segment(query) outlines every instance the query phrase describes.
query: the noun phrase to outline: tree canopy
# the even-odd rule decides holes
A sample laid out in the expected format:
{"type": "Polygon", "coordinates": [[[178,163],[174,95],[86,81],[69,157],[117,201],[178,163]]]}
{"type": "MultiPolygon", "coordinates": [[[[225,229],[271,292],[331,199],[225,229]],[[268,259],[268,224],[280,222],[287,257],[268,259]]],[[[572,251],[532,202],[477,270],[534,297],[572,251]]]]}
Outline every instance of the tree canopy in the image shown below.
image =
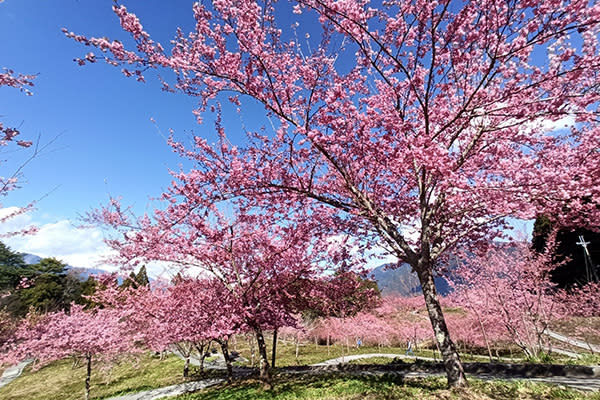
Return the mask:
{"type": "MultiPolygon", "coordinates": [[[[136,46],[127,46],[120,39],[90,38],[65,30],[67,37],[100,50],[99,56],[91,52],[76,61],[82,64],[103,60],[120,67],[124,75],[141,80],[153,69],[173,70],[175,79],[163,81],[164,89],[198,97],[198,120],[214,112],[219,140],[214,145],[198,135],[191,145],[171,140],[172,147],[195,164],[189,172],[173,172],[178,181],[164,199],[193,197],[196,208],[210,208],[220,201],[238,202],[281,216],[307,215],[335,233],[359,236],[366,245],[376,244],[410,265],[418,275],[436,339],[441,349],[451,386],[465,383],[459,356],[450,337],[434,285],[434,267],[457,248],[482,246],[503,235],[511,218],[529,219],[544,212],[562,216],[556,223],[598,227],[598,209],[579,199],[600,197],[600,153],[598,149],[598,103],[600,85],[598,47],[600,4],[579,0],[391,1],[376,4],[366,1],[305,0],[285,2],[227,0],[193,4],[194,28],[187,34],[178,29],[171,44],[158,43],[144,29],[138,17],[119,4],[113,10],[136,46]],[[248,133],[244,145],[233,145],[220,118],[224,103],[229,100],[234,109],[246,109],[245,96],[262,105],[273,129],[248,133]],[[286,25],[297,14],[298,24],[286,25]],[[298,39],[299,30],[308,42],[298,39]]],[[[119,223],[116,214],[106,214],[109,223],[119,223]]]]}
{"type": "Polygon", "coordinates": [[[34,264],[26,264],[21,254],[13,251],[8,247],[0,242],[0,291],[6,294],[0,298],[0,308],[4,307],[12,316],[21,317],[32,309],[38,312],[53,312],[61,310],[69,310],[71,302],[75,302],[79,304],[89,304],[89,300],[85,296],[91,295],[95,290],[96,286],[92,277],[83,282],[78,274],[69,270],[67,265],[54,258],[45,258],[34,264]]]}

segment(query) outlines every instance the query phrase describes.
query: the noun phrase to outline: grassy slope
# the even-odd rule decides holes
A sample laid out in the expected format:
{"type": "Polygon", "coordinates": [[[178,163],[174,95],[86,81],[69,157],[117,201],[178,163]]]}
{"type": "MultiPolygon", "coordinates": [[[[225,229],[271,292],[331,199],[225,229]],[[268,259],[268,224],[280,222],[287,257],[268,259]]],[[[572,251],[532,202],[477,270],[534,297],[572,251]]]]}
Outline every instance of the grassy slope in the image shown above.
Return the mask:
{"type": "Polygon", "coordinates": [[[391,377],[377,377],[301,376],[278,376],[274,390],[268,392],[262,391],[260,382],[253,380],[238,382],[230,386],[223,386],[207,389],[197,393],[179,396],[173,399],[182,400],[229,400],[242,399],[265,400],[269,399],[288,400],[347,400],[406,399],[448,399],[505,400],[522,399],[526,400],[575,399],[600,400],[600,394],[578,392],[550,386],[525,382],[484,382],[472,379],[468,388],[449,391],[443,378],[412,379],[401,380],[391,377]]]}
{"type": "MultiPolygon", "coordinates": [[[[317,399],[322,398],[345,399],[372,399],[388,397],[377,397],[389,392],[394,393],[392,399],[410,398],[427,394],[431,398],[462,398],[441,389],[444,385],[444,379],[418,381],[398,386],[391,380],[372,380],[332,377],[329,384],[329,379],[313,377],[277,377],[276,391],[258,398],[275,398],[274,395],[292,399],[317,399]],[[435,389],[436,385],[441,385],[439,390],[435,389]],[[422,383],[425,387],[419,388],[422,383]]],[[[149,355],[143,355],[136,365],[125,362],[109,370],[102,370],[95,365],[92,372],[92,382],[91,395],[94,400],[128,392],[133,392],[175,384],[185,381],[182,375],[183,361],[171,356],[162,361],[149,355]]],[[[36,399],[61,400],[82,399],[86,369],[82,366],[73,369],[70,359],[52,364],[33,373],[29,366],[20,377],[0,390],[0,400],[24,400],[36,399]]],[[[307,365],[342,356],[342,349],[340,345],[331,346],[328,353],[326,346],[317,346],[310,344],[301,346],[298,360],[295,356],[295,346],[291,343],[278,343],[277,366],[307,365]]],[[[239,385],[217,391],[213,390],[204,393],[209,398],[222,399],[253,398],[260,391],[260,385],[254,381],[246,381],[243,385],[239,385]]],[[[525,384],[505,384],[497,382],[476,385],[477,390],[483,390],[487,397],[473,397],[478,398],[507,399],[512,397],[490,397],[489,393],[521,390],[525,384]]],[[[364,347],[351,349],[344,348],[343,354],[389,353],[404,354],[405,348],[390,348],[364,347]]],[[[562,397],[535,397],[539,391],[557,394],[560,389],[550,389],[542,384],[531,388],[539,388],[521,398],[578,398],[564,392],[562,397]]],[[[251,359],[249,349],[243,347],[241,341],[236,349],[246,358],[251,359]]],[[[423,357],[432,357],[433,353],[427,349],[416,354],[423,357]]],[[[391,359],[367,359],[366,363],[381,362],[389,362],[391,359]]]]}
{"type": "MultiPolygon", "coordinates": [[[[136,362],[123,362],[109,370],[104,370],[97,365],[92,367],[91,398],[96,399],[124,393],[171,385],[177,383],[183,382],[182,371],[183,362],[175,357],[171,356],[162,361],[149,355],[144,355],[136,362]]],[[[37,371],[31,371],[31,367],[27,367],[19,378],[0,389],[0,399],[7,400],[43,399],[48,400],[78,400],[83,398],[85,377],[85,366],[81,365],[74,369],[70,360],[63,360],[51,364],[37,371]]]]}

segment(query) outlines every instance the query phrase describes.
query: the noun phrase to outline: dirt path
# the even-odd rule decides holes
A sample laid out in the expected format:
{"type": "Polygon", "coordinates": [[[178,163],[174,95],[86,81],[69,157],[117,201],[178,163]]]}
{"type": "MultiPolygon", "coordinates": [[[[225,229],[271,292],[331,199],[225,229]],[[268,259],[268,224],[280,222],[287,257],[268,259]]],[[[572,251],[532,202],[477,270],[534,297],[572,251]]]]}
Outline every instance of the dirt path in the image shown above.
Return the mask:
{"type": "Polygon", "coordinates": [[[369,354],[361,354],[344,356],[311,365],[314,366],[326,366],[337,365],[360,359],[377,358],[388,358],[393,359],[397,358],[404,359],[409,359],[413,360],[418,359],[426,361],[436,361],[432,358],[411,356],[401,354],[381,353],[373,353],[369,354]]]}
{"type": "Polygon", "coordinates": [[[32,362],[32,360],[26,360],[19,363],[15,366],[7,368],[4,372],[0,378],[0,388],[6,385],[11,382],[19,376],[20,376],[23,370],[26,366],[32,362]]]}
{"type": "MultiPolygon", "coordinates": [[[[444,376],[440,371],[415,370],[389,365],[346,365],[348,361],[378,357],[409,359],[417,359],[423,361],[430,365],[438,365],[432,363],[433,359],[396,354],[380,353],[351,355],[325,361],[311,366],[282,368],[282,373],[313,374],[324,374],[339,373],[348,375],[363,376],[394,375],[409,378],[419,377],[444,376]]],[[[600,367],[587,368],[590,372],[588,377],[576,368],[567,370],[565,376],[545,376],[537,377],[511,376],[481,371],[467,374],[468,376],[486,380],[525,380],[564,386],[587,391],[600,391],[600,367]]],[[[226,380],[214,378],[179,384],[161,388],[108,398],[107,400],[155,400],[187,393],[193,392],[217,385],[226,380]]],[[[14,379],[19,375],[25,365],[17,366],[9,375],[14,379]]],[[[405,364],[404,367],[410,367],[412,364],[405,364]]],[[[485,366],[486,362],[477,365],[485,366]]],[[[8,374],[6,370],[2,378],[8,374]]],[[[3,382],[0,378],[0,387],[3,382]]],[[[533,364],[530,368],[536,368],[533,364]]]]}
{"type": "Polygon", "coordinates": [[[187,393],[193,392],[219,384],[225,381],[225,379],[207,379],[198,381],[184,383],[135,393],[107,398],[106,400],[155,400],[187,393]]]}

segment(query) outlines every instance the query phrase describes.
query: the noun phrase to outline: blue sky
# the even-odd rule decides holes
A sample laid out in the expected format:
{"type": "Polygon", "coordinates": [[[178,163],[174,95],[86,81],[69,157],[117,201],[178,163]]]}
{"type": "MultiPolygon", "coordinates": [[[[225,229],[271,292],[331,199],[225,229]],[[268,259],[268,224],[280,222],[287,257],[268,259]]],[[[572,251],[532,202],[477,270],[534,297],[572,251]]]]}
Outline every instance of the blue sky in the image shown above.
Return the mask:
{"type": "MultiPolygon", "coordinates": [[[[123,197],[125,203],[134,205],[137,212],[146,211],[150,196],[157,196],[170,182],[168,168],[177,169],[181,161],[165,143],[164,135],[172,128],[181,138],[193,131],[211,130],[212,125],[198,126],[191,111],[196,103],[194,99],[182,95],[162,92],[156,79],[149,78],[145,85],[125,78],[120,71],[101,62],[83,67],[78,66],[72,59],[85,55],[90,49],[65,37],[60,28],[87,35],[126,39],[112,10],[110,0],[6,0],[0,3],[0,40],[2,48],[0,66],[25,74],[37,74],[32,96],[26,96],[14,88],[0,87],[0,118],[5,125],[19,127],[22,139],[34,140],[39,136],[41,145],[54,141],[25,168],[23,187],[2,200],[2,207],[21,206],[39,198],[36,212],[12,222],[13,225],[34,221],[42,228],[41,236],[6,240],[16,250],[35,252],[43,256],[56,255],[70,262],[84,266],[85,255],[101,250],[101,233],[93,230],[83,233],[74,229],[78,216],[105,202],[109,194],[123,197]]],[[[188,27],[193,25],[191,1],[176,0],[167,2],[134,0],[123,2],[127,7],[138,14],[145,28],[160,41],[169,41],[173,36],[177,26],[188,27]]],[[[2,153],[2,175],[9,175],[29,153],[6,153],[2,153]]]]}
{"type": "MultiPolygon", "coordinates": [[[[121,28],[117,16],[112,12],[112,0],[0,0],[0,40],[2,44],[0,68],[8,68],[23,74],[38,74],[30,97],[12,88],[0,87],[0,119],[7,126],[19,127],[21,139],[34,140],[38,137],[41,145],[51,144],[25,168],[22,187],[0,201],[5,212],[38,199],[36,211],[12,220],[1,227],[0,232],[33,223],[41,229],[37,235],[3,240],[14,250],[36,254],[43,257],[54,256],[74,266],[91,268],[99,264],[107,249],[103,242],[104,233],[99,229],[78,230],[81,215],[107,202],[109,195],[120,197],[139,214],[153,209],[149,198],[159,196],[170,182],[169,168],[177,170],[182,161],[164,141],[171,128],[178,139],[185,140],[194,132],[208,138],[214,137],[214,127],[207,117],[204,125],[198,125],[192,112],[198,101],[185,95],[162,92],[157,79],[151,74],[146,75],[147,83],[143,84],[124,77],[119,70],[102,62],[81,66],[72,60],[93,50],[64,36],[62,27],[78,34],[118,39],[131,46],[131,39],[121,28]]],[[[193,30],[192,0],[123,0],[122,4],[137,15],[154,40],[167,43],[174,37],[177,26],[186,31],[193,30]]],[[[245,128],[255,130],[267,124],[262,107],[255,104],[245,104],[243,115],[224,111],[224,123],[230,137],[245,128]]],[[[2,152],[1,175],[10,175],[30,153],[23,151],[19,153],[2,152]]]]}
{"type": "MultiPolygon", "coordinates": [[[[167,166],[175,167],[178,161],[157,130],[157,126],[165,133],[171,128],[180,133],[197,127],[191,111],[194,104],[193,99],[160,91],[155,80],[142,84],[123,77],[118,70],[102,63],[81,67],[71,60],[86,53],[89,49],[65,37],[60,28],[65,27],[75,32],[100,36],[123,37],[118,21],[111,9],[112,1],[71,1],[7,0],[0,4],[0,35],[2,43],[2,66],[27,74],[38,74],[32,96],[26,96],[11,88],[0,88],[0,111],[6,124],[20,127],[23,138],[33,139],[41,134],[41,144],[57,138],[44,155],[27,167],[26,174],[27,184],[20,190],[13,193],[5,203],[21,204],[52,191],[39,205],[40,210],[48,210],[57,218],[71,218],[106,199],[107,193],[121,194],[138,203],[168,183],[167,166]],[[158,121],[155,126],[149,118],[158,121]]],[[[161,6],[159,1],[133,1],[126,4],[133,10],[140,7],[140,14],[149,30],[161,37],[170,37],[178,23],[191,19],[191,1],[168,2],[173,6],[161,6]]]]}
{"type": "MultiPolygon", "coordinates": [[[[177,169],[182,160],[165,144],[165,136],[172,128],[178,138],[185,138],[193,131],[207,137],[213,136],[213,125],[209,122],[198,126],[192,112],[197,100],[184,95],[162,92],[158,81],[148,74],[145,85],[124,77],[118,69],[101,62],[80,67],[72,59],[83,56],[91,49],[63,36],[62,28],[88,36],[107,36],[129,43],[112,10],[112,0],[0,0],[0,31],[1,55],[0,66],[25,74],[38,74],[30,97],[12,88],[0,87],[0,118],[5,125],[19,127],[22,139],[35,140],[39,135],[41,144],[51,144],[25,168],[23,187],[2,200],[2,208],[19,207],[39,198],[36,211],[7,223],[5,229],[31,223],[40,227],[39,235],[5,240],[13,249],[45,256],[55,256],[75,266],[93,267],[107,250],[102,242],[103,234],[99,229],[80,230],[78,216],[106,202],[109,195],[122,196],[124,203],[132,205],[137,213],[151,210],[149,197],[158,196],[171,180],[167,169],[177,169]]],[[[138,15],[144,27],[156,40],[167,44],[173,37],[177,26],[188,32],[194,25],[191,0],[125,0],[121,3],[138,15]]],[[[258,116],[264,115],[262,107],[250,104],[242,114],[225,113],[228,135],[240,130],[242,125],[249,129],[255,129],[268,122],[258,116]]],[[[29,153],[2,153],[1,175],[9,175],[29,153]]]]}

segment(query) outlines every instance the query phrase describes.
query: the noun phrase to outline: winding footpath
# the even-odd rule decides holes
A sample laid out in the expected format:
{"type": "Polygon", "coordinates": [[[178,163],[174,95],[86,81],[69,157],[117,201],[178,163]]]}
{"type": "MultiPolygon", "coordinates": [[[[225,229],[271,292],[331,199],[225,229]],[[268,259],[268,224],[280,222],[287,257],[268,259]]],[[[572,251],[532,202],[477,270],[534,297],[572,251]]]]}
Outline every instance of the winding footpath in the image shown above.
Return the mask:
{"type": "Polygon", "coordinates": [[[12,367],[7,368],[4,372],[0,378],[0,388],[6,385],[11,382],[19,376],[20,376],[23,370],[26,366],[32,362],[32,360],[25,360],[12,367]]]}
{"type": "Polygon", "coordinates": [[[572,338],[550,330],[546,329],[544,332],[546,335],[561,342],[590,351],[594,353],[600,353],[600,346],[598,346],[572,338]]]}
{"type": "Polygon", "coordinates": [[[104,400],[155,400],[197,391],[203,389],[219,384],[225,381],[225,379],[206,379],[203,380],[178,384],[161,388],[112,397],[104,400]]]}
{"type": "MultiPolygon", "coordinates": [[[[429,362],[434,360],[430,358],[408,356],[401,354],[373,353],[371,354],[350,355],[329,360],[308,367],[290,368],[281,369],[283,373],[302,374],[318,374],[339,373],[362,376],[395,375],[407,378],[439,376],[443,376],[443,372],[396,370],[392,367],[384,365],[365,366],[355,365],[347,366],[347,362],[355,360],[372,358],[413,359],[429,362]]],[[[584,376],[580,373],[569,373],[567,370],[563,377],[554,375],[537,377],[530,376],[526,373],[521,376],[510,376],[478,370],[466,375],[486,380],[526,380],[563,386],[586,391],[600,391],[600,367],[588,368],[591,372],[588,376],[584,376]]],[[[105,400],[156,400],[197,391],[223,383],[225,379],[214,378],[178,384],[156,389],[111,397],[105,400]]],[[[6,370],[0,380],[0,388],[20,375],[21,371],[30,361],[6,370]]],[[[205,364],[206,368],[220,369],[222,360],[218,360],[205,364]]]]}
{"type": "MultiPolygon", "coordinates": [[[[600,367],[597,367],[597,372],[594,377],[566,376],[526,377],[499,377],[493,374],[485,373],[478,373],[468,374],[468,376],[486,380],[502,379],[507,380],[515,380],[524,379],[537,382],[564,386],[587,391],[600,391],[600,367]]],[[[155,400],[167,397],[196,391],[222,383],[225,379],[208,379],[178,385],[120,396],[112,397],[106,400],[155,400]]],[[[422,361],[435,361],[431,358],[417,357],[400,354],[378,353],[350,355],[329,360],[312,365],[306,369],[295,370],[287,370],[286,373],[310,373],[315,374],[336,372],[336,368],[350,361],[372,358],[409,359],[418,359],[422,361]]],[[[358,369],[354,371],[340,371],[351,375],[370,376],[382,375],[391,373],[408,378],[440,376],[444,373],[428,372],[415,372],[391,371],[386,369],[374,367],[369,369],[358,369]]],[[[206,365],[207,368],[220,368],[219,361],[206,365]]],[[[190,363],[195,364],[192,358],[190,363]]]]}

